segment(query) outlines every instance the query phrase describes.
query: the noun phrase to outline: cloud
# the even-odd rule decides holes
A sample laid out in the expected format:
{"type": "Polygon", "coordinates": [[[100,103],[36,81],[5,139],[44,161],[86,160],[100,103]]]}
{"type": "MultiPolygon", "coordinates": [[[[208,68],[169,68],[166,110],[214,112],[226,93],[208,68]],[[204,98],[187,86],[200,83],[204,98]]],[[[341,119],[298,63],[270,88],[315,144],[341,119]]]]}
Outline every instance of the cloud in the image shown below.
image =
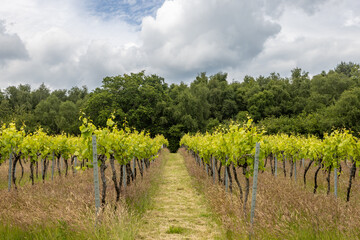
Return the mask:
{"type": "Polygon", "coordinates": [[[279,33],[281,28],[279,24],[266,20],[262,14],[261,8],[251,1],[233,1],[227,0],[209,1],[201,0],[187,1],[175,0],[173,1],[166,1],[163,5],[157,12],[156,17],[147,17],[143,19],[141,33],[143,44],[141,48],[146,54],[149,62],[151,66],[159,70],[167,76],[174,77],[182,72],[194,74],[209,69],[217,71],[227,66],[236,66],[252,59],[263,50],[263,46],[266,40],[274,36],[279,33]]]}
{"type": "MultiPolygon", "coordinates": [[[[69,88],[75,85],[79,86],[86,85],[91,89],[100,86],[103,78],[109,75],[116,75],[125,73],[123,65],[134,66],[133,62],[129,63],[122,56],[132,47],[137,46],[138,40],[136,28],[118,18],[104,19],[89,12],[84,5],[84,0],[75,1],[65,0],[61,2],[37,0],[33,1],[14,0],[13,2],[6,2],[0,10],[0,14],[9,22],[9,33],[5,36],[12,36],[12,42],[16,44],[15,37],[23,39],[27,47],[28,61],[10,61],[2,71],[0,82],[1,88],[22,83],[28,83],[35,87],[39,86],[42,82],[53,88],[69,88]],[[16,6],[23,10],[17,10],[16,6]]],[[[4,45],[0,44],[0,54],[4,45]]],[[[3,34],[1,30],[0,41],[3,34]]],[[[24,49],[17,46],[18,50],[24,49]]]]}
{"type": "Polygon", "coordinates": [[[292,69],[299,67],[313,75],[319,74],[323,71],[327,71],[333,68],[342,61],[347,61],[358,62],[360,51],[358,50],[353,51],[355,48],[360,49],[360,42],[355,43],[351,41],[335,41],[332,39],[299,38],[292,41],[287,41],[276,39],[272,40],[265,46],[266,50],[257,57],[251,61],[242,69],[231,77],[238,79],[244,76],[240,72],[247,72],[254,76],[263,75],[267,75],[272,72],[280,73],[283,76],[289,76],[292,69]],[[280,40],[282,44],[278,44],[280,40]],[[294,45],[298,46],[295,49],[294,45]],[[272,64],[266,64],[270,62],[272,64]]]}
{"type": "Polygon", "coordinates": [[[0,66],[1,66],[7,63],[8,61],[13,60],[25,60],[29,58],[25,45],[22,41],[17,34],[10,34],[6,32],[5,23],[4,21],[0,21],[0,66]]]}
{"type": "Polygon", "coordinates": [[[166,78],[167,82],[192,81],[200,71],[212,74],[220,71],[228,72],[230,77],[240,81],[244,75],[265,75],[275,71],[288,76],[292,68],[299,67],[314,74],[333,68],[341,61],[360,62],[360,31],[357,14],[360,10],[360,2],[349,0],[336,1],[332,0],[302,0],[298,1],[276,0],[192,0],[118,0],[65,0],[61,1],[49,0],[13,0],[2,3],[0,14],[7,24],[0,23],[0,88],[27,82],[37,88],[42,82],[53,88],[69,88],[75,85],[86,85],[91,89],[101,86],[101,82],[104,77],[145,70],[147,74],[154,73],[166,78]]]}
{"type": "MultiPolygon", "coordinates": [[[[268,38],[276,35],[280,30],[280,25],[265,19],[259,7],[252,3],[236,1],[208,1],[202,0],[190,1],[165,1],[154,16],[149,16],[143,19],[141,28],[133,27],[125,22],[122,17],[113,15],[117,8],[121,5],[127,4],[129,8],[128,14],[135,13],[145,9],[155,12],[156,6],[163,0],[120,2],[117,6],[114,1],[110,1],[97,11],[103,13],[109,12],[111,18],[104,18],[88,10],[87,1],[78,0],[73,5],[71,1],[65,1],[62,5],[55,1],[44,2],[39,0],[24,6],[23,16],[28,16],[32,25],[31,31],[29,26],[18,18],[11,18],[15,25],[12,29],[25,37],[31,58],[31,62],[24,64],[14,63],[6,69],[3,78],[34,83],[48,82],[53,87],[64,87],[81,84],[85,84],[92,88],[100,85],[103,77],[110,75],[116,75],[145,69],[149,73],[155,73],[175,81],[193,77],[199,72],[211,70],[215,72],[221,70],[227,66],[236,66],[251,59],[263,50],[263,45],[268,38]]],[[[14,6],[8,3],[8,9],[14,6]]],[[[22,0],[14,0],[19,4],[22,0]]]]}
{"type": "Polygon", "coordinates": [[[287,8],[292,7],[290,8],[302,9],[306,14],[311,15],[313,14],[320,9],[321,5],[325,3],[331,1],[329,0],[265,0],[264,3],[264,8],[267,15],[277,18],[281,16],[287,8]]]}
{"type": "Polygon", "coordinates": [[[350,1],[342,1],[341,4],[328,1],[316,13],[311,15],[298,8],[290,8],[286,10],[278,20],[282,27],[281,32],[274,38],[269,39],[265,44],[262,52],[244,66],[225,69],[230,73],[228,77],[239,80],[247,74],[252,76],[267,75],[272,72],[276,72],[285,77],[289,77],[293,68],[299,67],[308,72],[312,76],[328,70],[333,69],[342,61],[360,63],[360,28],[354,25],[348,26],[345,24],[355,15],[351,13],[360,10],[360,4],[354,4],[350,1]]]}

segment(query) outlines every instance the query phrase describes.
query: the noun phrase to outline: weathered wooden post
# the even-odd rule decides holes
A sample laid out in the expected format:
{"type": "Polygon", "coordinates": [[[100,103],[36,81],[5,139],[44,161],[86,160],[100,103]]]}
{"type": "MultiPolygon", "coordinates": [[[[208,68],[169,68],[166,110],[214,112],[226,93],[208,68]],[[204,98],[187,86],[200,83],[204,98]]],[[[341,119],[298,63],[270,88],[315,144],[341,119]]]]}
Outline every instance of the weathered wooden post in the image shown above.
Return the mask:
{"type": "Polygon", "coordinates": [[[54,173],[55,161],[55,155],[53,150],[52,157],[52,164],[51,179],[53,180],[54,173]]]}
{"type": "Polygon", "coordinates": [[[95,226],[97,225],[98,215],[100,206],[100,202],[99,185],[99,176],[98,171],[97,150],[96,139],[96,135],[93,135],[92,138],[93,155],[93,159],[94,177],[94,183],[95,195],[95,199],[96,217],[95,226]]]}
{"type": "Polygon", "coordinates": [[[260,143],[256,143],[255,157],[254,168],[253,183],[252,192],[251,211],[250,218],[251,228],[249,237],[250,239],[253,233],[253,226],[255,210],[256,200],[257,189],[258,171],[259,162],[260,148],[260,143]]]}
{"type": "Polygon", "coordinates": [[[11,150],[9,158],[9,172],[8,177],[9,175],[8,182],[8,191],[10,191],[11,187],[12,171],[12,147],[11,150]]]}
{"type": "Polygon", "coordinates": [[[337,173],[337,169],[335,166],[334,171],[334,193],[336,199],[337,197],[337,181],[338,177],[337,173]]]}
{"type": "Polygon", "coordinates": [[[216,173],[215,168],[216,170],[215,165],[215,157],[212,157],[212,161],[213,165],[212,163],[213,175],[213,183],[215,184],[216,173]]]}
{"type": "Polygon", "coordinates": [[[228,171],[227,165],[228,161],[228,157],[226,157],[225,166],[225,188],[227,193],[228,191],[228,172],[227,169],[228,171]]]}
{"type": "Polygon", "coordinates": [[[275,176],[277,176],[277,157],[275,154],[275,176]]]}

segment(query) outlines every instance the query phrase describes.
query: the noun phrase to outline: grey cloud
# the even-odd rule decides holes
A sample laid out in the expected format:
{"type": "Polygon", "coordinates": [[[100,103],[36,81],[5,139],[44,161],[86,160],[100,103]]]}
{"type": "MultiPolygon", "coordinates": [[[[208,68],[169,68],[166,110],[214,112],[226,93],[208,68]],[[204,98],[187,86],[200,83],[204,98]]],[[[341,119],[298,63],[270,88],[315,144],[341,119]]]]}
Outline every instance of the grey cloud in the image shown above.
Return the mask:
{"type": "Polygon", "coordinates": [[[111,76],[120,75],[126,73],[130,71],[137,72],[145,69],[146,64],[144,61],[144,57],[137,47],[124,48],[120,48],[116,49],[106,44],[98,42],[92,42],[88,47],[85,53],[80,56],[77,65],[77,71],[79,74],[77,78],[77,83],[76,85],[80,86],[86,84],[91,89],[100,86],[103,78],[107,76],[111,76]]]}
{"type": "Polygon", "coordinates": [[[277,18],[281,16],[281,15],[286,9],[286,7],[293,7],[302,9],[305,12],[309,15],[311,15],[315,13],[321,6],[323,4],[332,0],[264,0],[264,8],[267,15],[277,18]]]}
{"type": "Polygon", "coordinates": [[[147,18],[143,20],[142,27],[142,39],[144,43],[141,50],[146,53],[148,60],[152,67],[163,70],[162,71],[166,76],[177,75],[181,72],[185,74],[191,73],[195,74],[206,69],[220,70],[226,66],[236,66],[252,59],[260,53],[266,40],[280,32],[280,25],[265,19],[258,4],[250,1],[218,1],[197,0],[195,1],[172,1],[166,2],[158,12],[156,18],[147,18]]]}
{"type": "Polygon", "coordinates": [[[40,61],[45,65],[54,66],[68,62],[74,61],[77,57],[78,53],[78,49],[80,48],[81,44],[72,36],[68,33],[60,29],[53,28],[38,37],[38,41],[40,44],[35,45],[33,51],[34,52],[33,57],[40,61]]]}
{"type": "MultiPolygon", "coordinates": [[[[210,74],[220,71],[228,72],[232,79],[241,80],[244,74],[255,76],[260,74],[265,75],[275,71],[287,75],[293,67],[300,67],[315,74],[322,70],[327,70],[341,61],[359,62],[359,33],[352,27],[346,36],[339,27],[338,13],[351,9],[356,14],[358,7],[352,7],[346,2],[339,11],[337,4],[330,4],[335,10],[330,11],[324,0],[291,0],[191,0],[166,1],[158,11],[156,17],[148,17],[143,20],[137,37],[130,38],[126,28],[117,28],[117,22],[102,21],[101,18],[87,30],[83,28],[90,20],[86,17],[66,19],[74,29],[60,22],[54,25],[45,26],[37,32],[25,34],[15,28],[11,29],[25,37],[29,55],[18,35],[6,33],[4,24],[0,24],[0,43],[2,38],[11,39],[11,43],[18,47],[4,47],[0,44],[0,65],[6,61],[6,66],[1,69],[0,83],[2,88],[10,84],[28,83],[35,87],[42,82],[54,88],[69,88],[75,85],[87,85],[91,90],[101,85],[103,77],[145,70],[148,74],[153,73],[165,77],[168,82],[192,81],[198,73],[205,71],[210,74]],[[297,23],[293,24],[293,12],[299,13],[297,23]],[[10,55],[1,54],[4,50],[15,49],[10,55]],[[25,59],[29,56],[31,61],[9,61],[13,59],[25,59]],[[318,14],[315,10],[325,6],[318,14]],[[334,33],[340,37],[335,39],[334,33]],[[315,20],[319,25],[312,24],[315,20]],[[323,27],[327,27],[326,33],[323,27]]],[[[137,4],[131,5],[130,12],[141,13],[144,6],[139,6],[140,2],[152,12],[162,0],[137,0],[137,4]]]]}
{"type": "Polygon", "coordinates": [[[6,32],[5,23],[2,21],[0,21],[0,65],[3,65],[10,60],[24,60],[29,58],[28,53],[24,44],[17,34],[9,34],[6,32]]]}
{"type": "Polygon", "coordinates": [[[299,67],[313,75],[320,74],[322,70],[327,71],[333,68],[342,61],[346,61],[359,62],[360,50],[360,42],[352,42],[351,40],[335,39],[298,38],[292,42],[282,42],[268,47],[264,52],[244,66],[240,68],[230,70],[235,79],[239,80],[247,74],[251,75],[255,77],[261,75],[267,75],[273,72],[281,73],[279,74],[284,77],[289,77],[293,68],[299,67]]]}
{"type": "Polygon", "coordinates": [[[317,11],[318,11],[322,4],[329,1],[330,0],[300,0],[298,1],[291,1],[291,2],[294,6],[302,8],[303,10],[309,14],[313,14],[317,11]]]}

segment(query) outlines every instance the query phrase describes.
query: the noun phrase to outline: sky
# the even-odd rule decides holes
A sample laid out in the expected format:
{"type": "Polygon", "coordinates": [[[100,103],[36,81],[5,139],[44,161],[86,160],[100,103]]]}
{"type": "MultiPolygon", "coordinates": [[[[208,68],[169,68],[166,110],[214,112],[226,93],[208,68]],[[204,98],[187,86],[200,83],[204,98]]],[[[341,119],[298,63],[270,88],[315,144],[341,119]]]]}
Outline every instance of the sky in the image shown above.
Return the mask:
{"type": "Polygon", "coordinates": [[[52,89],[68,89],[74,86],[86,86],[91,90],[101,86],[103,77],[121,75],[144,70],[146,74],[156,74],[164,78],[167,83],[191,82],[200,72],[205,72],[209,75],[219,72],[228,72],[228,81],[241,81],[246,74],[255,77],[262,75],[267,76],[274,71],[283,77],[290,77],[292,69],[299,67],[312,76],[332,69],[342,61],[360,63],[360,1],[350,0],[170,0],[0,0],[0,88],[22,84],[30,84],[34,90],[42,83],[52,89]]]}

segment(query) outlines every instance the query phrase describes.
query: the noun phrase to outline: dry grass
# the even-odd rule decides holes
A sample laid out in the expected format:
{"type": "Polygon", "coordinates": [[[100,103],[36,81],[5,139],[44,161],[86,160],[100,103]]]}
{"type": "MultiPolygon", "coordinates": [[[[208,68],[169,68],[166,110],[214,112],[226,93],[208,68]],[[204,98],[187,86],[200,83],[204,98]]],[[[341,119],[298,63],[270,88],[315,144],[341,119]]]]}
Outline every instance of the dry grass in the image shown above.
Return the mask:
{"type": "MultiPolygon", "coordinates": [[[[302,180],[303,168],[298,171],[298,182],[283,177],[282,168],[278,169],[279,176],[276,178],[270,174],[269,168],[259,175],[254,227],[255,239],[360,239],[360,195],[358,182],[353,183],[352,196],[348,204],[345,200],[345,194],[349,173],[349,169],[343,167],[344,172],[339,181],[340,199],[335,199],[332,195],[326,196],[326,175],[322,173],[318,175],[319,185],[319,190],[317,195],[312,194],[315,166],[309,170],[307,177],[307,186],[305,190],[302,180]]],[[[238,197],[237,186],[233,184],[234,194],[226,194],[222,185],[212,183],[212,178],[208,177],[203,169],[196,165],[194,159],[181,148],[180,153],[186,158],[186,164],[191,175],[195,177],[215,212],[219,214],[225,227],[229,230],[230,235],[237,239],[243,239],[248,238],[249,226],[249,219],[244,217],[243,204],[238,197]]],[[[244,178],[239,169],[238,174],[243,188],[245,184],[244,178]]],[[[251,190],[247,208],[250,213],[251,190]]]]}
{"type": "MultiPolygon", "coordinates": [[[[132,235],[136,235],[136,221],[134,221],[143,211],[143,209],[149,200],[148,193],[150,190],[152,181],[158,175],[161,170],[161,166],[162,154],[151,166],[142,179],[139,173],[136,181],[130,184],[125,191],[122,189],[120,202],[115,203],[115,191],[110,167],[106,170],[106,174],[108,186],[107,193],[107,204],[101,212],[99,219],[99,231],[94,231],[94,216],[95,209],[93,179],[93,170],[91,169],[82,172],[78,172],[75,176],[71,173],[65,178],[64,176],[54,178],[54,181],[48,180],[45,184],[39,182],[32,186],[29,182],[15,190],[7,191],[7,188],[0,190],[0,222],[10,228],[14,227],[27,231],[33,230],[36,226],[47,227],[51,228],[58,225],[66,225],[69,232],[86,232],[93,233],[85,237],[91,239],[101,239],[104,234],[108,237],[115,234],[117,239],[123,238],[118,233],[125,229],[115,229],[112,227],[121,228],[127,228],[126,231],[130,231],[132,235]]],[[[0,179],[2,183],[7,177],[7,172],[3,170],[7,167],[3,164],[0,168],[0,179]]],[[[125,240],[128,237],[123,236],[125,240]]]]}
{"type": "Polygon", "coordinates": [[[142,220],[143,223],[137,238],[142,239],[220,239],[222,232],[216,221],[214,221],[214,217],[209,208],[203,195],[198,193],[193,187],[191,179],[186,170],[183,157],[178,154],[166,154],[164,170],[159,180],[159,188],[152,199],[153,206],[147,211],[142,220]]]}

